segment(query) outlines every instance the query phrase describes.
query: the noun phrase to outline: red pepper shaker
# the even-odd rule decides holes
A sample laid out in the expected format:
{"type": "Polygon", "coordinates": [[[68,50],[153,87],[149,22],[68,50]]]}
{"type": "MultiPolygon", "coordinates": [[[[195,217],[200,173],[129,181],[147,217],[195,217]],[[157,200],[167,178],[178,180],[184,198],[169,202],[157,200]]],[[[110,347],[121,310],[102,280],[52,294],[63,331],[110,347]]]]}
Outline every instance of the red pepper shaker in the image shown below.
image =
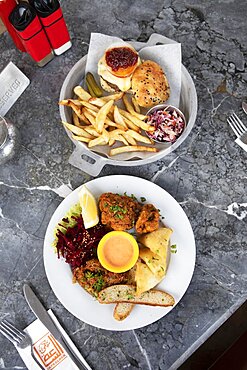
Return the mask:
{"type": "Polygon", "coordinates": [[[26,51],[24,46],[21,40],[13,27],[9,21],[9,16],[12,11],[17,5],[16,1],[14,0],[0,0],[0,17],[2,21],[7,29],[8,32],[12,38],[16,46],[20,51],[24,52],[26,51]]]}
{"type": "Polygon", "coordinates": [[[9,19],[14,28],[21,39],[26,49],[29,54],[37,63],[41,67],[42,67],[55,57],[54,56],[52,49],[45,32],[34,8],[29,5],[28,3],[22,2],[14,8],[9,17],[9,19]]]}
{"type": "Polygon", "coordinates": [[[29,2],[35,9],[42,24],[44,28],[50,43],[56,55],[60,55],[69,49],[72,45],[69,34],[63,15],[60,4],[58,0],[29,0],[29,2]]]}

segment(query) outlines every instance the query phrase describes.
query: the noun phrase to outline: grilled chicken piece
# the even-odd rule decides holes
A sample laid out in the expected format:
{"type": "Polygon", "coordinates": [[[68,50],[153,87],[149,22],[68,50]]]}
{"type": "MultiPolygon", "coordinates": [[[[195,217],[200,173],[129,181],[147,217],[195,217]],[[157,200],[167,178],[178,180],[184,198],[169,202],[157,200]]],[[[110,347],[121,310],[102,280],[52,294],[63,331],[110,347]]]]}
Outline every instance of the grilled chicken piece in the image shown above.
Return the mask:
{"type": "Polygon", "coordinates": [[[136,223],[136,230],[139,234],[148,233],[157,230],[159,227],[159,211],[151,204],[145,204],[142,209],[136,223]]]}

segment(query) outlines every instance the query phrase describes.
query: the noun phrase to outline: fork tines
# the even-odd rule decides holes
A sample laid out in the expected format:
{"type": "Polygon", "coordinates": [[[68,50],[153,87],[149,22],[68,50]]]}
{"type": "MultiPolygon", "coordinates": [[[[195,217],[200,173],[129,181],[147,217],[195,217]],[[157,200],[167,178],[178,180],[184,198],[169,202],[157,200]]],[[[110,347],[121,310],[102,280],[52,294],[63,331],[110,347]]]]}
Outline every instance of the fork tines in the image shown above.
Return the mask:
{"type": "Polygon", "coordinates": [[[14,341],[18,343],[26,337],[25,334],[24,334],[16,328],[10,323],[6,320],[3,320],[0,324],[0,332],[8,339],[13,342],[14,341]]]}
{"type": "Polygon", "coordinates": [[[227,121],[236,135],[238,137],[244,134],[245,133],[247,133],[247,129],[243,123],[235,113],[231,113],[233,114],[227,119],[227,121]]]}

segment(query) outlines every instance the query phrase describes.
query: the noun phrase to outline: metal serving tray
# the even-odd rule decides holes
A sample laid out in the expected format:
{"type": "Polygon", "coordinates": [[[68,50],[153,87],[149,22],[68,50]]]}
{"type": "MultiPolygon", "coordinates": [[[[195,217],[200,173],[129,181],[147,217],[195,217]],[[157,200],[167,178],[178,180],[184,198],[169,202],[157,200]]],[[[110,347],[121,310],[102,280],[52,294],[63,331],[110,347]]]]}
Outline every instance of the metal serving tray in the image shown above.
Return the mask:
{"type": "MultiPolygon", "coordinates": [[[[161,148],[158,153],[150,153],[149,156],[144,159],[118,160],[105,157],[90,150],[85,143],[79,142],[73,139],[69,130],[65,128],[68,135],[75,145],[75,149],[69,159],[69,163],[92,176],[97,176],[105,165],[124,166],[128,166],[129,167],[143,165],[159,160],[178,148],[187,137],[195,124],[197,112],[197,95],[194,83],[187,69],[182,64],[182,75],[180,101],[178,108],[184,113],[187,123],[185,130],[176,142],[168,147],[161,148]]],[[[75,86],[81,83],[84,77],[87,58],[86,54],[72,68],[65,79],[60,92],[60,100],[68,99],[74,96],[73,89],[75,86]]],[[[60,115],[62,120],[67,122],[72,123],[72,114],[70,108],[60,105],[60,115]]],[[[174,41],[158,34],[154,34],[149,37],[153,44],[166,44],[174,41]]],[[[138,50],[140,47],[140,43],[136,42],[129,42],[138,50]]]]}

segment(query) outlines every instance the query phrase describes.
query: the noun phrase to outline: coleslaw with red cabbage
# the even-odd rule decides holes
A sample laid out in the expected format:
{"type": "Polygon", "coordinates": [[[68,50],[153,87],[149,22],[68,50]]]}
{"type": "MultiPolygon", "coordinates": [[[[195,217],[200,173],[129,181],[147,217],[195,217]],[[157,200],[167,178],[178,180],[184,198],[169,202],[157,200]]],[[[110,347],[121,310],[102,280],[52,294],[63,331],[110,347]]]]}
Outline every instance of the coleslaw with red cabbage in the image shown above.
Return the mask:
{"type": "Polygon", "coordinates": [[[170,106],[162,109],[158,109],[152,112],[148,115],[147,123],[155,127],[155,130],[152,132],[146,132],[149,138],[154,140],[158,142],[165,142],[174,143],[179,137],[182,133],[185,127],[185,120],[183,116],[174,108],[170,106]]]}

